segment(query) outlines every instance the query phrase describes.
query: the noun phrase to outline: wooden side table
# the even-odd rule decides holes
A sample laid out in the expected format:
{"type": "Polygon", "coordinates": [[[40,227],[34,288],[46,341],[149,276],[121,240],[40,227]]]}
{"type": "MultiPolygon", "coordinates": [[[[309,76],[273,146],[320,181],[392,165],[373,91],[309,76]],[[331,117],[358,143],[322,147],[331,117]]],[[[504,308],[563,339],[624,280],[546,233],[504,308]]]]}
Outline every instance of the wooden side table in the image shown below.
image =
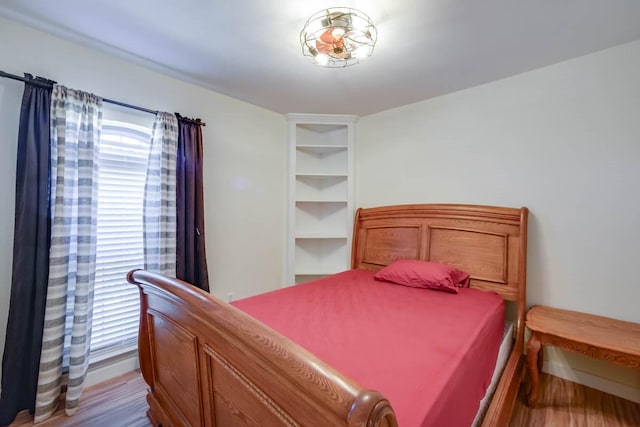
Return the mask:
{"type": "Polygon", "coordinates": [[[542,358],[538,356],[542,345],[550,345],[596,358],[610,361],[628,367],[640,367],[640,324],[577,312],[542,306],[533,306],[528,312],[526,318],[526,326],[531,330],[531,336],[527,344],[526,355],[531,381],[531,388],[528,397],[529,406],[534,407],[538,399],[539,371],[542,367],[542,358]]]}

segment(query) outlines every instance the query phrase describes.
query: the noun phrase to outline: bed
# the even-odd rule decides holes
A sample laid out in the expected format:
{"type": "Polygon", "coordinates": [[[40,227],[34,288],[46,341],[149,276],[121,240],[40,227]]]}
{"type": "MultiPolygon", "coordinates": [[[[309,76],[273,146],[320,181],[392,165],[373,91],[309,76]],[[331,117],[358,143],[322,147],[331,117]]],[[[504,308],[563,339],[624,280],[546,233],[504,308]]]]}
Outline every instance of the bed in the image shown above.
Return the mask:
{"type": "MultiPolygon", "coordinates": [[[[391,389],[389,398],[378,391],[375,382],[364,387],[369,378],[352,379],[360,374],[347,375],[325,361],[351,352],[315,354],[270,327],[242,310],[253,311],[260,318],[250,299],[236,303],[241,310],[176,279],[139,270],[129,273],[128,280],[140,287],[141,307],[139,354],[142,375],[148,386],[149,417],[155,426],[268,426],[272,425],[345,426],[397,426],[399,419],[406,419],[407,405],[398,405],[401,412],[396,414],[390,400],[397,399],[391,389]]],[[[353,234],[351,272],[340,273],[345,284],[354,275],[363,280],[397,259],[416,259],[449,264],[471,274],[470,288],[458,295],[483,294],[490,306],[495,306],[495,293],[510,304],[513,321],[513,341],[503,366],[496,374],[498,379],[494,391],[487,397],[488,407],[479,412],[478,419],[485,426],[508,424],[521,380],[526,284],[527,209],[464,205],[427,205],[421,204],[359,209],[356,214],[353,234]]],[[[362,332],[380,346],[395,346],[388,335],[374,335],[369,327],[362,332]]],[[[479,352],[472,350],[462,359],[474,364],[479,352]]],[[[403,364],[402,352],[398,352],[397,365],[403,364]]],[[[262,299],[276,298],[284,289],[262,299]]],[[[434,419],[428,412],[422,422],[434,419]]],[[[446,298],[435,291],[432,298],[446,298]]],[[[386,296],[376,304],[392,301],[386,296]]],[[[307,347],[303,334],[298,340],[307,347]]],[[[370,309],[375,317],[376,306],[370,309]]],[[[408,290],[396,287],[401,293],[408,290]]],[[[320,288],[317,283],[309,286],[320,288]]]]}

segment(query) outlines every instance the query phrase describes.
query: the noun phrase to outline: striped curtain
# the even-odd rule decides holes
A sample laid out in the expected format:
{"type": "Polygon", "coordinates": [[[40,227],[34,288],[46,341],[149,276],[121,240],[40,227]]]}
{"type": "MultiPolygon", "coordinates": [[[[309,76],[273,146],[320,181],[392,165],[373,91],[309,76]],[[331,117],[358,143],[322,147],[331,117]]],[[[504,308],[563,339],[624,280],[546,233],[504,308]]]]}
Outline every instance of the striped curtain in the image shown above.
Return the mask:
{"type": "Polygon", "coordinates": [[[49,274],[34,422],[44,421],[57,409],[61,394],[65,394],[65,411],[71,416],[76,410],[88,367],[89,345],[90,340],[96,253],[98,150],[98,144],[102,121],[102,100],[98,96],[56,85],[53,89],[51,105],[51,200],[52,219],[49,274]]]}
{"type": "Polygon", "coordinates": [[[176,166],[178,131],[178,121],[174,114],[159,112],[156,117],[153,127],[151,145],[145,186],[144,213],[143,212],[145,270],[161,273],[173,277],[176,273],[176,166]]]}

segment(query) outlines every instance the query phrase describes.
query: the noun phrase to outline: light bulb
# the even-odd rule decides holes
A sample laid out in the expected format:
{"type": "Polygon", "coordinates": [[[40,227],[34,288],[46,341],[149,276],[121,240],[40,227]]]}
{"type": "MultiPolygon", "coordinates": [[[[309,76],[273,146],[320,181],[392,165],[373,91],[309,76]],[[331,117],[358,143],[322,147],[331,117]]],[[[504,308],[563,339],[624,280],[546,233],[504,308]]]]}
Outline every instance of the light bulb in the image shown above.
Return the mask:
{"type": "Polygon", "coordinates": [[[324,54],[319,54],[315,56],[315,61],[320,65],[325,66],[328,64],[329,60],[329,59],[328,55],[324,54]]]}
{"type": "Polygon", "coordinates": [[[342,28],[334,28],[331,32],[332,37],[337,40],[343,37],[345,33],[345,30],[342,28]]]}

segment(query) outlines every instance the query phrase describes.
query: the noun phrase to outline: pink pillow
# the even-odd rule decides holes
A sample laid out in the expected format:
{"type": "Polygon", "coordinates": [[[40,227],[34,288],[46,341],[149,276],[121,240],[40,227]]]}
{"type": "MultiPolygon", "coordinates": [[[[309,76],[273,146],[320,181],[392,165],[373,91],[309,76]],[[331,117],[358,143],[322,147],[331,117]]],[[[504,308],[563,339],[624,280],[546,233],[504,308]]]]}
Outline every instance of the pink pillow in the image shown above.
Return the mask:
{"type": "Polygon", "coordinates": [[[374,275],[374,279],[412,287],[431,289],[454,293],[458,293],[458,287],[469,287],[470,275],[449,265],[439,263],[407,259],[398,259],[378,272],[374,275]]]}

